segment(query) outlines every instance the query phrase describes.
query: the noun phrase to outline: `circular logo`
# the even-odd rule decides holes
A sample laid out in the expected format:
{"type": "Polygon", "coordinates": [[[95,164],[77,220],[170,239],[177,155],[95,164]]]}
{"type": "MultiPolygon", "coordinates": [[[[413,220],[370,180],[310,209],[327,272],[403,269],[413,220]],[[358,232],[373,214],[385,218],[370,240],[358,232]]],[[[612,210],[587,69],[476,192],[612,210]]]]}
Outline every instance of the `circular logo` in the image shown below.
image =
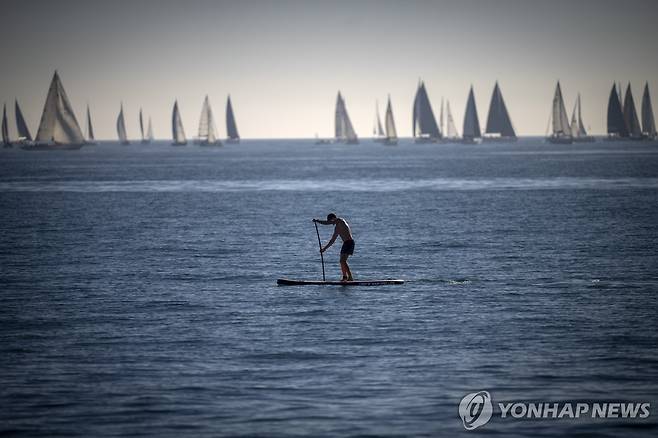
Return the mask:
{"type": "Polygon", "coordinates": [[[486,391],[478,391],[480,392],[470,393],[463,397],[459,405],[459,414],[463,422],[464,428],[468,430],[472,430],[484,425],[491,419],[493,409],[490,394],[486,391]]]}

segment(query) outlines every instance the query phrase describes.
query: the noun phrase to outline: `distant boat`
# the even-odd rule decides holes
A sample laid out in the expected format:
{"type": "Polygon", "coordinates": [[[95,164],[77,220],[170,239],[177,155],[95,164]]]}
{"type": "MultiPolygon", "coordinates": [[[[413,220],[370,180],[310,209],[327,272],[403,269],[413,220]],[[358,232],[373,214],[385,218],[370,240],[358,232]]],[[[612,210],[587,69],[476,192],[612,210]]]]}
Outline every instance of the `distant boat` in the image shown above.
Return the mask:
{"type": "Polygon", "coordinates": [[[327,139],[320,138],[318,134],[316,132],[315,137],[314,145],[322,145],[331,144],[332,142],[331,140],[327,139]]]}
{"type": "Polygon", "coordinates": [[[624,108],[623,112],[624,116],[624,121],[628,131],[629,139],[634,140],[642,139],[642,129],[638,118],[631,89],[631,84],[629,83],[627,87],[624,102],[624,108]]]}
{"type": "Polygon", "coordinates": [[[87,105],[86,118],[87,116],[87,139],[85,143],[87,145],[96,145],[94,133],[92,125],[90,112],[89,105],[87,105]]]}
{"type": "Polygon", "coordinates": [[[651,99],[649,91],[648,82],[647,82],[644,89],[642,101],[642,135],[649,139],[654,139],[658,138],[655,124],[655,120],[653,112],[652,107],[651,99]]]}
{"type": "Polygon", "coordinates": [[[121,102],[120,112],[117,119],[116,126],[119,141],[121,145],[129,145],[130,143],[127,136],[125,121],[122,103],[121,102]]]}
{"type": "Polygon", "coordinates": [[[226,143],[240,143],[240,138],[237,128],[234,114],[231,101],[230,94],[227,99],[226,112],[226,120],[227,138],[226,143]]]}
{"type": "Polygon", "coordinates": [[[594,142],[595,138],[587,133],[582,120],[581,103],[581,97],[579,92],[576,102],[572,116],[571,123],[571,130],[573,142],[577,142],[581,143],[586,142],[594,142]]]}
{"type": "Polygon", "coordinates": [[[487,121],[487,124],[483,141],[490,142],[512,142],[517,140],[516,134],[511,122],[498,82],[496,82],[494,88],[491,99],[487,121]]]}
{"type": "Polygon", "coordinates": [[[30,144],[33,140],[17,100],[15,100],[15,115],[18,135],[17,144],[30,144]]]}
{"type": "Polygon", "coordinates": [[[8,124],[6,112],[6,102],[3,107],[2,128],[2,136],[3,148],[9,148],[13,147],[11,142],[10,139],[8,129],[8,124]]]}
{"type": "Polygon", "coordinates": [[[442,137],[441,132],[436,122],[424,83],[420,80],[414,100],[413,109],[413,117],[412,124],[413,136],[416,143],[434,143],[439,141],[442,137]]]}
{"type": "Polygon", "coordinates": [[[358,144],[358,138],[355,132],[346,109],[345,103],[339,90],[337,97],[335,112],[335,141],[338,142],[348,144],[358,144]]]}
{"type": "Polygon", "coordinates": [[[571,144],[573,141],[571,127],[564,102],[559,81],[558,81],[556,86],[552,104],[551,114],[552,126],[552,134],[546,138],[548,142],[556,144],[571,144]]]}
{"type": "Polygon", "coordinates": [[[147,133],[147,138],[149,142],[150,143],[154,141],[154,137],[152,125],[151,117],[149,117],[147,133]]]}
{"type": "Polygon", "coordinates": [[[172,146],[184,146],[188,144],[186,140],[178,105],[176,100],[173,108],[172,119],[172,133],[173,139],[172,146]]]}
{"type": "Polygon", "coordinates": [[[475,144],[481,142],[481,132],[474,95],[473,87],[471,86],[468,97],[463,126],[463,137],[462,142],[466,144],[475,144]]]}
{"type": "Polygon", "coordinates": [[[203,146],[221,146],[222,144],[216,137],[216,129],[211,106],[207,94],[203,103],[200,118],[198,136],[194,143],[203,146]]]}
{"type": "Polygon", "coordinates": [[[142,108],[140,108],[139,113],[139,120],[141,139],[141,144],[148,144],[150,143],[150,139],[145,134],[145,132],[143,120],[142,108]]]}
{"type": "Polygon", "coordinates": [[[84,137],[80,128],[69,100],[57,72],[55,70],[49,89],[36,137],[33,144],[23,145],[22,148],[26,150],[67,150],[80,149],[85,143],[84,137]]]}
{"type": "Polygon", "coordinates": [[[378,108],[378,103],[376,102],[375,122],[373,128],[373,140],[376,142],[383,142],[386,136],[384,130],[382,126],[378,108]]]}
{"type": "Polygon", "coordinates": [[[456,127],[454,121],[451,111],[450,107],[449,100],[446,100],[446,133],[442,141],[442,142],[447,143],[453,143],[459,140],[459,135],[456,127]]]}
{"type": "Polygon", "coordinates": [[[613,83],[609,96],[607,112],[607,127],[608,139],[611,140],[628,137],[628,130],[624,118],[624,116],[621,105],[620,91],[618,91],[617,85],[613,83]]]}
{"type": "Polygon", "coordinates": [[[389,94],[385,117],[385,125],[386,133],[382,144],[389,145],[397,145],[398,141],[398,137],[393,115],[392,108],[391,100],[389,94]]]}

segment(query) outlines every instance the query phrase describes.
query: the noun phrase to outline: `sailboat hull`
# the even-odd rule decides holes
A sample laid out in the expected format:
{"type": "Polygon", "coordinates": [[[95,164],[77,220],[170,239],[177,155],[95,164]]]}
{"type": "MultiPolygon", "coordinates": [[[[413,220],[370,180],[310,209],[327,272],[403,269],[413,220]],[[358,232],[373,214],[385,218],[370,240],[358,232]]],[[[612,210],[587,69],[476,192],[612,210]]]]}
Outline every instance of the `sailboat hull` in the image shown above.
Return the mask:
{"type": "Polygon", "coordinates": [[[35,143],[31,144],[25,144],[21,146],[21,149],[29,151],[37,151],[60,150],[77,150],[81,148],[84,144],[69,144],[47,143],[35,143]]]}
{"type": "Polygon", "coordinates": [[[586,143],[595,142],[596,140],[597,139],[593,136],[583,136],[581,137],[574,137],[573,140],[574,143],[586,143]]]}
{"type": "Polygon", "coordinates": [[[569,136],[550,136],[545,139],[550,143],[555,144],[572,144],[573,142],[573,138],[569,136]]]}
{"type": "Polygon", "coordinates": [[[461,143],[464,144],[472,144],[470,145],[478,144],[482,143],[482,139],[478,137],[477,138],[473,137],[465,137],[461,139],[461,143]]]}
{"type": "Polygon", "coordinates": [[[240,139],[226,139],[225,142],[227,144],[238,144],[240,143],[240,139]]]}
{"type": "Polygon", "coordinates": [[[414,139],[414,143],[418,144],[422,144],[437,143],[441,140],[437,138],[425,137],[417,137],[414,139]]]}
{"type": "Polygon", "coordinates": [[[383,145],[390,146],[394,146],[398,145],[398,140],[395,138],[384,138],[386,139],[382,139],[381,142],[383,145]]]}

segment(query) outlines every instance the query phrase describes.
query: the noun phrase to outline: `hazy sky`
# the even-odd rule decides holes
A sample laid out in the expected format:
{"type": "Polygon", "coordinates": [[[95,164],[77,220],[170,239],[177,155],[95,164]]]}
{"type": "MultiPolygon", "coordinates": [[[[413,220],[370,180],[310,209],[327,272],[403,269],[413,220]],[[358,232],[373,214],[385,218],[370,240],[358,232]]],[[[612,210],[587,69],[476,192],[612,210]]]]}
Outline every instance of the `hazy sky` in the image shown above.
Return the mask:
{"type": "Polygon", "coordinates": [[[449,100],[460,132],[469,85],[474,84],[481,125],[485,124],[493,83],[498,80],[518,134],[545,134],[555,81],[560,78],[569,113],[578,91],[582,92],[584,121],[596,133],[604,133],[607,98],[613,80],[632,83],[638,110],[644,81],[649,81],[655,109],[658,93],[658,1],[557,0],[405,1],[183,1],[3,0],[0,31],[1,82],[0,101],[11,105],[10,124],[14,130],[13,99],[18,98],[32,132],[36,131],[52,71],[57,68],[82,125],[86,102],[90,104],[97,138],[116,138],[115,122],[121,100],[124,104],[129,136],[138,137],[138,107],[152,116],[156,138],[171,138],[171,112],[174,99],[178,99],[188,139],[196,133],[203,97],[208,93],[220,129],[219,136],[224,137],[225,98],[230,92],[240,132],[244,138],[332,136],[336,91],[341,89],[358,136],[371,136],[376,99],[382,111],[390,92],[399,135],[410,136],[413,95],[419,78],[424,78],[437,118],[442,95],[449,100]]]}

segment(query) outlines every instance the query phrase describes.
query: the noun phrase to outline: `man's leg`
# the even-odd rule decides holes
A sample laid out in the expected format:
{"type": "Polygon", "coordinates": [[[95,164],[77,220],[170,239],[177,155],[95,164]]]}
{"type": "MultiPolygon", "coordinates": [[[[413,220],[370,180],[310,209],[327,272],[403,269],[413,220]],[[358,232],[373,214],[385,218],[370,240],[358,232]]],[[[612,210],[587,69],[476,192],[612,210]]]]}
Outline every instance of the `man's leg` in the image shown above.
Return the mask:
{"type": "Polygon", "coordinates": [[[343,278],[347,280],[348,281],[353,281],[353,279],[351,271],[347,262],[347,260],[349,256],[349,254],[341,254],[341,266],[343,269],[343,278]]]}

